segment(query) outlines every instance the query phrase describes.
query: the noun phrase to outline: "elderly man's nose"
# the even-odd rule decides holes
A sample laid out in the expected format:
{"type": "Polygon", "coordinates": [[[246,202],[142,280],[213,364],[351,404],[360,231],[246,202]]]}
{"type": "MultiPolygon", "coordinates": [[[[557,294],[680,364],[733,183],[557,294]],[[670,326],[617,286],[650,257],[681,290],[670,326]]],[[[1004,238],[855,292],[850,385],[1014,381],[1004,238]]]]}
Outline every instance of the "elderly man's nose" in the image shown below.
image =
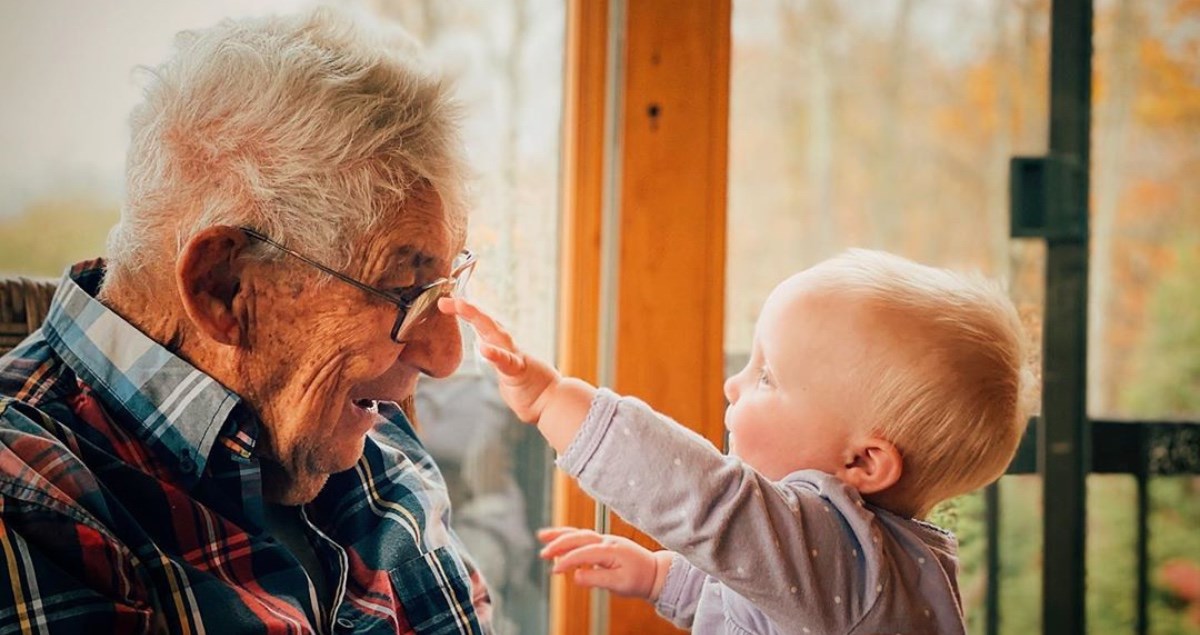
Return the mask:
{"type": "Polygon", "coordinates": [[[400,359],[418,368],[424,374],[438,378],[448,376],[458,368],[462,358],[462,341],[456,318],[433,310],[427,319],[413,328],[400,359]]]}

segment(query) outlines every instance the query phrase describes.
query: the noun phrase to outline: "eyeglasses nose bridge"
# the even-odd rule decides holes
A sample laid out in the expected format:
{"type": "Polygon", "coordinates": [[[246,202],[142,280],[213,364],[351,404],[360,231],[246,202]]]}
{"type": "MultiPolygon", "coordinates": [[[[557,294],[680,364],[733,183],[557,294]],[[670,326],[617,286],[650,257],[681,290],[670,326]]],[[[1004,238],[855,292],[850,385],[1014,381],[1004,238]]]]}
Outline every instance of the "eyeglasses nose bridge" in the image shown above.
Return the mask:
{"type": "Polygon", "coordinates": [[[439,298],[451,296],[457,291],[458,278],[443,278],[432,283],[427,287],[398,315],[395,327],[393,328],[392,339],[398,343],[404,343],[404,337],[416,327],[427,321],[432,313],[437,311],[436,306],[439,298]]]}
{"type": "Polygon", "coordinates": [[[398,315],[391,338],[398,343],[403,343],[405,337],[414,328],[428,319],[431,311],[436,312],[438,300],[443,297],[450,297],[463,294],[477,261],[474,255],[466,251],[466,261],[454,268],[449,276],[431,283],[398,315]]]}

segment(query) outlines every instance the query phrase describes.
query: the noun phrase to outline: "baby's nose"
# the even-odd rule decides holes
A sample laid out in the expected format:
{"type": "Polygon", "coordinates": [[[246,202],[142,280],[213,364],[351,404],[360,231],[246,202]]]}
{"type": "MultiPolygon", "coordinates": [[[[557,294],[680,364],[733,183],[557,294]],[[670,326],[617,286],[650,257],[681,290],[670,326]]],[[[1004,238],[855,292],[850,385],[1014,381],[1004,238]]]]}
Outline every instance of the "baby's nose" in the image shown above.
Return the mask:
{"type": "Polygon", "coordinates": [[[736,382],[737,374],[728,378],[724,383],[723,390],[726,399],[730,404],[735,403],[737,398],[736,387],[736,382]]]}

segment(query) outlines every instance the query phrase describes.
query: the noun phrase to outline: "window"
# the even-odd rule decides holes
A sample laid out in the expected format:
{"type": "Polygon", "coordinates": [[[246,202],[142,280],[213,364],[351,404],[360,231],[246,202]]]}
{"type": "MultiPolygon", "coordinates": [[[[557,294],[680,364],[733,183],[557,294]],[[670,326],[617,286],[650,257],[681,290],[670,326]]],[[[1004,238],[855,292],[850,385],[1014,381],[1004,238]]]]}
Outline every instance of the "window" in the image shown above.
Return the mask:
{"type": "MultiPolygon", "coordinates": [[[[821,0],[806,3],[734,1],[730,144],[729,221],[725,348],[728,373],[738,370],[748,358],[756,316],[769,291],[787,276],[852,246],[887,250],[928,264],[980,270],[990,276],[1006,278],[1037,349],[1043,290],[1041,243],[1009,240],[1008,165],[1011,155],[1042,155],[1046,148],[1049,2],[959,2],[955,0],[900,1],[883,6],[821,0]]],[[[1040,616],[1040,477],[1022,476],[1003,479],[1002,603],[1004,632],[1037,632],[1040,616]]],[[[933,518],[953,528],[961,539],[961,589],[972,632],[983,632],[983,503],[980,495],[953,500],[933,518]]]]}
{"type": "MultiPolygon", "coordinates": [[[[545,359],[553,359],[557,310],[559,163],[565,11],[563,0],[481,0],[452,3],[430,1],[365,3],[380,16],[411,26],[432,57],[454,78],[467,111],[466,137],[474,168],[479,172],[468,240],[481,259],[469,290],[474,299],[498,312],[519,343],[545,359]]],[[[480,566],[497,598],[497,632],[536,634],[547,632],[549,572],[538,557],[534,530],[550,524],[551,451],[535,428],[519,423],[499,398],[492,370],[473,353],[472,332],[464,327],[466,356],[460,370],[446,380],[420,379],[416,401],[422,436],[452,489],[453,525],[480,566]]]]}
{"type": "MultiPolygon", "coordinates": [[[[1037,346],[1043,302],[1043,245],[1008,239],[1008,157],[1046,153],[1050,1],[967,3],[950,0],[902,0],[883,7],[819,0],[810,3],[735,1],[730,141],[729,250],[726,353],[732,371],[747,355],[755,316],[767,292],[780,279],[848,246],[878,247],[933,264],[976,267],[988,274],[1006,278],[1037,346]]],[[[1088,407],[1091,418],[1195,419],[1200,407],[1195,360],[1200,357],[1195,268],[1200,246],[1200,191],[1194,183],[1200,145],[1199,13],[1193,3],[1177,0],[1156,3],[1099,0],[1095,3],[1091,170],[1091,255],[1088,407]]],[[[1088,480],[1088,622],[1091,632],[1132,632],[1135,618],[1135,485],[1128,476],[1092,476],[1088,480]]],[[[1195,478],[1167,477],[1150,479],[1150,625],[1165,632],[1196,632],[1182,603],[1184,586],[1198,578],[1195,478]]],[[[1037,476],[1014,476],[1001,480],[1001,633],[1040,631],[1041,483],[1037,476]]],[[[963,599],[972,632],[983,632],[982,503],[978,494],[951,502],[938,518],[956,528],[961,541],[963,599]]]]}
{"type": "MultiPolygon", "coordinates": [[[[1200,420],[1200,284],[1194,272],[1200,264],[1200,190],[1195,179],[1200,161],[1200,7],[1176,1],[1146,3],[1110,0],[1096,3],[1092,139],[1092,236],[1089,295],[1088,414],[1092,419],[1200,420]]],[[[1137,563],[1138,481],[1129,475],[1089,475],[1087,624],[1092,632],[1131,632],[1137,619],[1137,563]]],[[[1148,582],[1147,613],[1149,632],[1200,633],[1200,622],[1186,616],[1186,583],[1200,579],[1200,496],[1200,483],[1191,475],[1147,477],[1148,582]]]]}

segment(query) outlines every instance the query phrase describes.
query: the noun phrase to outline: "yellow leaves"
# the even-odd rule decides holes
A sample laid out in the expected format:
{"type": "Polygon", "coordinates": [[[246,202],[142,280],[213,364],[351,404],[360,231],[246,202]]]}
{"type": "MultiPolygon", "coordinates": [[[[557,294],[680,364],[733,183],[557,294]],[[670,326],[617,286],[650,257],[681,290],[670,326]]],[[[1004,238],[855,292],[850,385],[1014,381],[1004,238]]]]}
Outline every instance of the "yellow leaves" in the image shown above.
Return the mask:
{"type": "Polygon", "coordinates": [[[993,59],[969,68],[964,74],[962,87],[960,94],[963,98],[940,108],[936,116],[937,127],[948,135],[979,140],[991,138],[998,129],[1001,119],[998,96],[1001,89],[998,84],[1004,71],[993,59]]]}
{"type": "Polygon", "coordinates": [[[1147,39],[1141,42],[1138,51],[1142,77],[1140,89],[1135,100],[1135,112],[1138,118],[1148,124],[1167,127],[1200,125],[1200,63],[1195,56],[1178,57],[1170,52],[1162,41],[1155,39],[1147,39]]]}
{"type": "Polygon", "coordinates": [[[1172,208],[1179,204],[1180,190],[1178,183],[1144,179],[1139,179],[1128,184],[1124,195],[1122,208],[1129,210],[1130,222],[1135,222],[1141,217],[1144,221],[1144,216],[1147,210],[1153,210],[1158,211],[1172,208]]]}
{"type": "Polygon", "coordinates": [[[1177,0],[1176,4],[1169,13],[1169,17],[1172,24],[1178,24],[1189,19],[1195,20],[1200,18],[1200,0],[1177,0]]]}

